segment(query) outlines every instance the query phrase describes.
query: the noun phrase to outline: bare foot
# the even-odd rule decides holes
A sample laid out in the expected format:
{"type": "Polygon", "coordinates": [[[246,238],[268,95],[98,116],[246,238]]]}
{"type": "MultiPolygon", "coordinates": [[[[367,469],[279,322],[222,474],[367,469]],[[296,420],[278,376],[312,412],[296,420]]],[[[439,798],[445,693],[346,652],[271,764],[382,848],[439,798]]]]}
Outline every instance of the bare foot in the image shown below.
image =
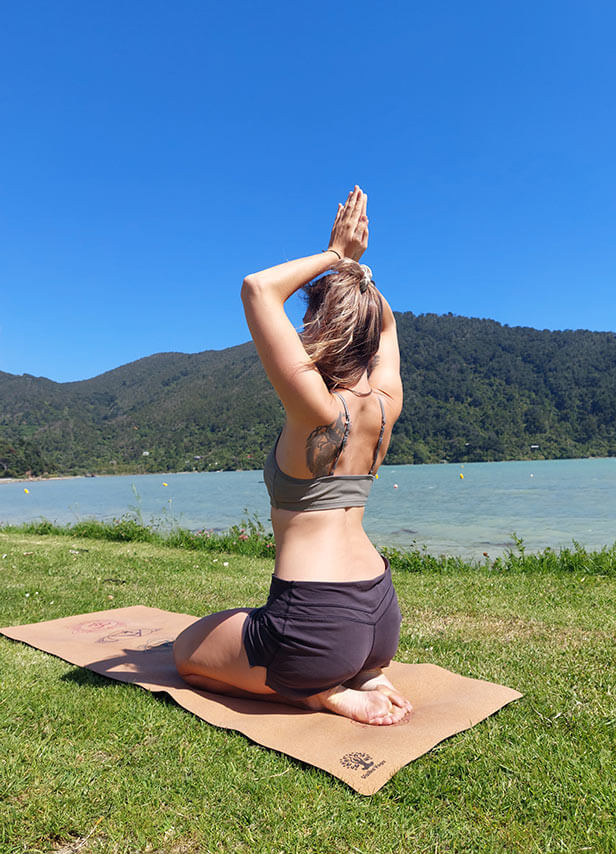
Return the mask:
{"type": "Polygon", "coordinates": [[[407,701],[394,691],[391,697],[386,689],[377,688],[373,690],[357,690],[343,686],[339,686],[306,699],[308,707],[317,710],[325,709],[359,722],[372,725],[389,725],[397,723],[409,712],[407,701]],[[402,705],[398,699],[402,700],[402,705]]]}
{"type": "Polygon", "coordinates": [[[405,714],[409,714],[412,710],[412,703],[402,695],[380,669],[362,671],[351,680],[345,683],[345,687],[361,691],[372,692],[370,691],[378,690],[386,694],[395,704],[405,708],[405,714]]]}

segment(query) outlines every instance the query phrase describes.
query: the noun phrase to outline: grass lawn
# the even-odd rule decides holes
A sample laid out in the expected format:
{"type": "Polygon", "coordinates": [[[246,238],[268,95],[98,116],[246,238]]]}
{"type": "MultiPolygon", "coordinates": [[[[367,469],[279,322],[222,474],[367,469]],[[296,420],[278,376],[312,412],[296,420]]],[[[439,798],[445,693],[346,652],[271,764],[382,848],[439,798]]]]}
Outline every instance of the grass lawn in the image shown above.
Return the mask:
{"type": "MultiPolygon", "coordinates": [[[[616,573],[586,572],[582,561],[569,571],[506,571],[494,567],[434,566],[419,572],[393,570],[404,618],[398,661],[435,663],[464,675],[497,681],[522,691],[526,696],[470,730],[449,739],[399,772],[376,796],[362,797],[328,774],[254,744],[241,735],[212,727],[160,696],[104,678],[16,642],[0,637],[0,851],[5,852],[274,852],[616,852],[616,689],[614,637],[616,633],[616,573]]],[[[176,549],[157,542],[118,542],[0,530],[0,626],[138,604],[199,615],[232,606],[259,604],[265,599],[273,560],[244,554],[176,549]]]]}

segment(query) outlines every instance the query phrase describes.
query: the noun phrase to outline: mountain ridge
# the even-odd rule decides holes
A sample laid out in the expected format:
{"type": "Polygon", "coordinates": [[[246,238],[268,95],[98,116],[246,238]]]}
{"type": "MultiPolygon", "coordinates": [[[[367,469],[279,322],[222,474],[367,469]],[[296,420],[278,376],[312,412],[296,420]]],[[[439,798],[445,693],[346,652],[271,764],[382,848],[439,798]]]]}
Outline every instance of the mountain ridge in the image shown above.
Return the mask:
{"type": "MultiPolygon", "coordinates": [[[[581,330],[537,330],[530,327],[512,327],[490,319],[406,312],[397,314],[405,403],[393,435],[387,462],[402,463],[594,456],[616,455],[616,333],[581,330]]],[[[84,380],[60,383],[44,377],[0,373],[0,474],[93,473],[260,468],[285,415],[250,341],[225,349],[151,354],[84,380]]]]}

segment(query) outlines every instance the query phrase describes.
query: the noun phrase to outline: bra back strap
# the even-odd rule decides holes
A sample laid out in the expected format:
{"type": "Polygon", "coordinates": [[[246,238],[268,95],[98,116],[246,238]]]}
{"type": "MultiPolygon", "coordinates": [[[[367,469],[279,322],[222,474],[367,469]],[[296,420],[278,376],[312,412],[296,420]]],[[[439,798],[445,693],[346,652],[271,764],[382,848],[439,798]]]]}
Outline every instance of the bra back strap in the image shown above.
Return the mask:
{"type": "Polygon", "coordinates": [[[344,408],[346,419],[343,438],[328,475],[332,475],[338,462],[340,456],[347,442],[351,423],[348,408],[346,402],[342,396],[342,395],[335,391],[333,392],[341,401],[344,408]]]}
{"type": "Polygon", "coordinates": [[[386,424],[385,413],[383,403],[381,398],[379,395],[378,400],[380,405],[381,411],[381,428],[380,433],[377,444],[375,449],[374,454],[372,465],[368,474],[372,474],[375,466],[380,448],[383,440],[385,424],[386,424]]]}

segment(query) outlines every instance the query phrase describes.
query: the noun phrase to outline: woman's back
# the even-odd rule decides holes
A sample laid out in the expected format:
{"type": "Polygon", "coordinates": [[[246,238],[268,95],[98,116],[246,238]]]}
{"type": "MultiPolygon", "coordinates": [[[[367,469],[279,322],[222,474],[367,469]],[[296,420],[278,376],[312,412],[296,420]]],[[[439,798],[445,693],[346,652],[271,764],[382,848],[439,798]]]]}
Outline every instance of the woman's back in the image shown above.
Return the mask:
{"type": "Polygon", "coordinates": [[[277,544],[276,575],[287,580],[326,580],[351,581],[372,578],[382,572],[382,559],[363,530],[362,523],[365,505],[378,468],[387,451],[393,424],[399,413],[399,405],[377,392],[358,393],[348,390],[332,398],[334,412],[337,403],[338,413],[330,423],[316,425],[287,423],[265,465],[264,478],[272,500],[272,523],[277,544]]]}
{"type": "Polygon", "coordinates": [[[297,424],[287,422],[276,444],[276,460],[281,470],[292,478],[303,479],[318,478],[333,474],[337,476],[361,476],[375,473],[387,450],[391,433],[391,418],[387,418],[387,411],[391,406],[386,397],[375,390],[360,394],[349,389],[332,392],[332,411],[335,415],[334,420],[326,424],[318,424],[313,427],[301,422],[297,424]]]}

